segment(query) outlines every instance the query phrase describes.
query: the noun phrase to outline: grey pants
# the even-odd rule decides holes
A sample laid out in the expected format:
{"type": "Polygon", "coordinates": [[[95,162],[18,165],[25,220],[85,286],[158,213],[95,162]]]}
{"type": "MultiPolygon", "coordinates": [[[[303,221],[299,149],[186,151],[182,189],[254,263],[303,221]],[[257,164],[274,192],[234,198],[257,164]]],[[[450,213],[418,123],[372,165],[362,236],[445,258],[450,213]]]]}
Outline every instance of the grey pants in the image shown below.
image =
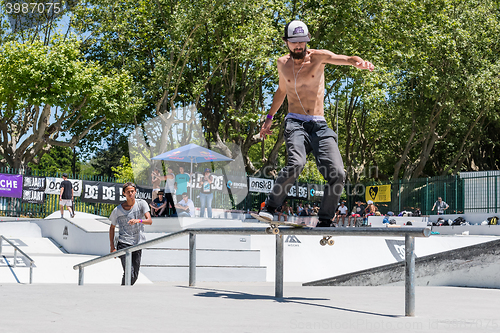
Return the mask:
{"type": "Polygon", "coordinates": [[[333,130],[329,128],[326,122],[314,122],[310,121],[306,122],[294,119],[287,119],[285,122],[285,132],[284,132],[286,147],[288,155],[288,164],[279,172],[278,177],[272,190],[266,201],[267,206],[275,208],[280,206],[286,198],[289,191],[304,168],[307,156],[311,151],[315,158],[317,166],[319,171],[327,182],[324,189],[324,195],[321,204],[319,214],[319,219],[325,219],[330,220],[334,217],[344,185],[345,179],[345,173],[342,158],[339,151],[337,143],[337,135],[333,130]]]}

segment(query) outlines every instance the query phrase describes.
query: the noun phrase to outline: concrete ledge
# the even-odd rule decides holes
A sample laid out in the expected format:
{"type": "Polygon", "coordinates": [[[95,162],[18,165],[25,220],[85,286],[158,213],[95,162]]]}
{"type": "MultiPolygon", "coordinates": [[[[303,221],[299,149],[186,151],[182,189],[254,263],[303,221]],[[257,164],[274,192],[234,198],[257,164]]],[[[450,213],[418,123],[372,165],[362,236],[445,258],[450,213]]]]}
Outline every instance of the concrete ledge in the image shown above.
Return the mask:
{"type": "MultiPolygon", "coordinates": [[[[500,240],[488,242],[418,258],[415,263],[415,273],[416,285],[439,285],[493,288],[500,288],[500,281],[497,276],[500,266],[500,240]]],[[[303,286],[377,286],[404,283],[405,262],[391,264],[325,279],[304,283],[303,286]]]]}

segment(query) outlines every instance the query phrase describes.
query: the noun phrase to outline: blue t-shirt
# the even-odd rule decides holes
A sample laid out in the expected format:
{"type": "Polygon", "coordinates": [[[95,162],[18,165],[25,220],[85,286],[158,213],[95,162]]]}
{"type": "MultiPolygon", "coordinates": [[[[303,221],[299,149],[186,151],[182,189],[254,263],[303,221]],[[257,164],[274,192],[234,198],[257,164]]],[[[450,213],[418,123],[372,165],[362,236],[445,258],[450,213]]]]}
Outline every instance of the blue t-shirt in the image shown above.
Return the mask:
{"type": "Polygon", "coordinates": [[[177,189],[176,193],[177,195],[181,195],[182,193],[187,192],[187,186],[190,179],[190,178],[189,174],[184,174],[177,174],[175,177],[176,183],[177,181],[177,189]]]}

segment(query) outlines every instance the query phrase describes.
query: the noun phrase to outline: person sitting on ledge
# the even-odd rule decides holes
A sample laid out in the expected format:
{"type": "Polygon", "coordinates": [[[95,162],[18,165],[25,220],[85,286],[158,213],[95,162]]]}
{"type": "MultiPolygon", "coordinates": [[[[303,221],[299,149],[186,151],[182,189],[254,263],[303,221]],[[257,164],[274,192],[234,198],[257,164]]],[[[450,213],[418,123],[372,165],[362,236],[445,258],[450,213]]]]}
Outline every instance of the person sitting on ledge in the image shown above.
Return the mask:
{"type": "Polygon", "coordinates": [[[164,192],[162,191],[158,191],[157,196],[158,194],[158,197],[154,199],[152,203],[150,204],[151,210],[151,215],[155,217],[157,217],[162,216],[164,212],[167,205],[167,201],[165,197],[164,196],[164,192]]]}
{"type": "Polygon", "coordinates": [[[178,211],[178,217],[195,217],[195,209],[194,204],[192,200],[188,198],[188,196],[187,192],[183,192],[185,193],[182,193],[182,200],[180,200],[176,206],[175,206],[178,211]]]}

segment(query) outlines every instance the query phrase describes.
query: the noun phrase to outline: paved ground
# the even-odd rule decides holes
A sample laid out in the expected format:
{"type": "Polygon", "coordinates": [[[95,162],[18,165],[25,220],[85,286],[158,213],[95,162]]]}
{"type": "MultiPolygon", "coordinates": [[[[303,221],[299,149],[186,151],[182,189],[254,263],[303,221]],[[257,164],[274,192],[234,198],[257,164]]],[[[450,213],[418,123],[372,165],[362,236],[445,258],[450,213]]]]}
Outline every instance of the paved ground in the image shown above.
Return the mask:
{"type": "Polygon", "coordinates": [[[215,332],[219,333],[232,332],[444,332],[500,332],[500,290],[447,287],[416,287],[416,317],[410,318],[404,317],[404,287],[303,287],[298,284],[285,284],[283,299],[274,299],[274,283],[201,283],[195,287],[170,283],[139,285],[131,287],[123,287],[116,285],[91,285],[79,286],[71,284],[36,284],[32,285],[0,284],[0,333],[61,332],[215,332]]]}

